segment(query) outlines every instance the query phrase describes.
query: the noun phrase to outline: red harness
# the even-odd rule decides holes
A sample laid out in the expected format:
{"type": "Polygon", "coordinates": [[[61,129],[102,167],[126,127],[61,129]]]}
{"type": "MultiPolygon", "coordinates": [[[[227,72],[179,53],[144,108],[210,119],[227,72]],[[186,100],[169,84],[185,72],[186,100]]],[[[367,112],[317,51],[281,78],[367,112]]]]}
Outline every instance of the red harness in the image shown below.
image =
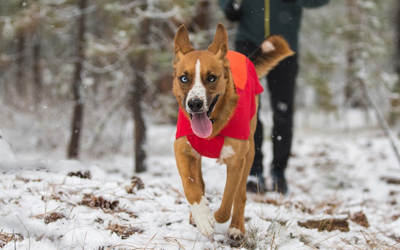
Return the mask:
{"type": "Polygon", "coordinates": [[[234,51],[228,51],[227,56],[226,56],[230,63],[230,67],[235,85],[237,94],[239,95],[238,103],[234,113],[226,125],[217,136],[209,139],[204,139],[196,136],[192,131],[190,121],[185,115],[181,108],[179,110],[177,126],[176,139],[186,135],[191,145],[200,155],[211,158],[219,158],[224,142],[225,136],[237,139],[246,140],[249,138],[250,132],[250,122],[255,114],[256,110],[255,96],[263,92],[263,88],[259,82],[253,63],[246,57],[244,55],[234,51]]]}

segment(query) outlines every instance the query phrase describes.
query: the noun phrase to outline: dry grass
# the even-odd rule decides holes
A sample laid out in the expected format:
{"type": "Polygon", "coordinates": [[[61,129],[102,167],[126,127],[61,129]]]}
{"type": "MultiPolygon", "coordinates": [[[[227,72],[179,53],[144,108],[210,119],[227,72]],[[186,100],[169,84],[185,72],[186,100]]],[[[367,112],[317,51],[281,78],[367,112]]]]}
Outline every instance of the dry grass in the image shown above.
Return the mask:
{"type": "Polygon", "coordinates": [[[21,234],[9,233],[5,233],[7,232],[0,231],[0,248],[2,248],[6,245],[11,242],[20,242],[25,239],[24,238],[21,234]]]}
{"type": "Polygon", "coordinates": [[[370,225],[366,216],[362,211],[355,213],[351,218],[351,220],[361,226],[366,227],[364,228],[369,228],[370,226],[370,225]]]}
{"type": "Polygon", "coordinates": [[[82,173],[83,172],[80,171],[76,172],[72,172],[68,173],[68,175],[66,176],[72,177],[74,176],[79,178],[86,179],[90,179],[92,178],[91,173],[90,171],[86,171],[82,173]]]}
{"type": "Polygon", "coordinates": [[[125,191],[126,190],[128,194],[135,194],[135,191],[141,190],[145,188],[144,182],[138,177],[137,176],[133,176],[131,179],[131,183],[125,187],[125,191]]]}
{"type": "Polygon", "coordinates": [[[342,232],[346,232],[350,231],[349,224],[347,218],[343,219],[339,219],[331,218],[332,219],[314,220],[308,220],[304,222],[302,222],[298,221],[298,225],[309,229],[318,229],[318,231],[322,231],[326,230],[326,231],[330,232],[334,230],[338,230],[342,232]]]}
{"type": "Polygon", "coordinates": [[[53,212],[45,216],[44,220],[45,224],[47,224],[60,220],[58,219],[62,219],[66,217],[62,214],[57,212],[53,212]]]}
{"type": "Polygon", "coordinates": [[[119,204],[119,200],[111,201],[105,199],[101,196],[97,197],[91,194],[85,194],[82,200],[81,205],[83,205],[94,208],[100,208],[104,210],[105,209],[109,210],[113,210],[117,208],[119,204]]]}
{"type": "Polygon", "coordinates": [[[109,230],[113,233],[115,233],[123,239],[126,239],[130,237],[131,235],[136,234],[141,234],[145,231],[143,229],[136,227],[126,226],[117,224],[109,223],[107,230],[109,230]]]}

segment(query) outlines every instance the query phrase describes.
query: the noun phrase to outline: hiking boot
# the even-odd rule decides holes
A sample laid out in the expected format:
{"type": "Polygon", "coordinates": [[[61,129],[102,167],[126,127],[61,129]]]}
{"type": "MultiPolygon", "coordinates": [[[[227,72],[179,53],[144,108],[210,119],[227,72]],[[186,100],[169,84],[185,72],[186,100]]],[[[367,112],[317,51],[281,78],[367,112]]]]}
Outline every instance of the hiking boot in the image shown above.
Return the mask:
{"type": "Polygon", "coordinates": [[[260,194],[264,194],[267,190],[265,183],[264,177],[262,176],[257,176],[249,175],[248,178],[247,182],[246,187],[247,192],[252,193],[260,194]]]}
{"type": "Polygon", "coordinates": [[[284,195],[288,193],[288,188],[284,172],[277,172],[272,170],[271,172],[271,176],[273,181],[273,191],[284,195]]]}

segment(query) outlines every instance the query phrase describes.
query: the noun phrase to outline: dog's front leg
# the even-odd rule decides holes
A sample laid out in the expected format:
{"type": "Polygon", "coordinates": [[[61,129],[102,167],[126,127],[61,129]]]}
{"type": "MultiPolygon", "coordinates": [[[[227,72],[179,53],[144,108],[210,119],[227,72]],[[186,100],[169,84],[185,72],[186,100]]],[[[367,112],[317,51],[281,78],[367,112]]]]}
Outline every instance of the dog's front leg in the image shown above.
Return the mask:
{"type": "Polygon", "coordinates": [[[223,198],[219,210],[215,212],[214,216],[217,222],[222,223],[228,221],[231,215],[232,205],[234,201],[237,194],[238,188],[242,178],[243,173],[245,168],[246,160],[246,154],[248,151],[249,145],[248,141],[235,139],[226,137],[225,140],[224,146],[221,153],[221,159],[227,166],[227,177],[224,192],[223,198]]]}
{"type": "Polygon", "coordinates": [[[204,183],[201,172],[200,156],[192,148],[186,137],[181,137],[176,140],[174,144],[175,157],[179,173],[180,174],[186,198],[190,204],[192,217],[197,227],[204,236],[209,237],[213,234],[215,219],[210,209],[207,204],[204,194],[204,183]]]}

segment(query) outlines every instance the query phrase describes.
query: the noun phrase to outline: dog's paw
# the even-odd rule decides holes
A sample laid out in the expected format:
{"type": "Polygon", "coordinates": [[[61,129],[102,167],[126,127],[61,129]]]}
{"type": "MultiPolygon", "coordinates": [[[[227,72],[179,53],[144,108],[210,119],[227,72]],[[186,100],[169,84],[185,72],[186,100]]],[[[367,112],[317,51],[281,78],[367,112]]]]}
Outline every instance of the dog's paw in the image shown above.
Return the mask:
{"type": "Polygon", "coordinates": [[[201,201],[200,204],[194,203],[191,207],[192,216],[196,225],[199,230],[204,236],[209,237],[214,233],[214,228],[215,220],[213,214],[207,204],[206,201],[205,197],[203,196],[201,201]]]}
{"type": "Polygon", "coordinates": [[[244,238],[244,235],[240,229],[233,227],[232,227],[228,229],[228,234],[231,239],[236,240],[240,240],[244,238]]]}

